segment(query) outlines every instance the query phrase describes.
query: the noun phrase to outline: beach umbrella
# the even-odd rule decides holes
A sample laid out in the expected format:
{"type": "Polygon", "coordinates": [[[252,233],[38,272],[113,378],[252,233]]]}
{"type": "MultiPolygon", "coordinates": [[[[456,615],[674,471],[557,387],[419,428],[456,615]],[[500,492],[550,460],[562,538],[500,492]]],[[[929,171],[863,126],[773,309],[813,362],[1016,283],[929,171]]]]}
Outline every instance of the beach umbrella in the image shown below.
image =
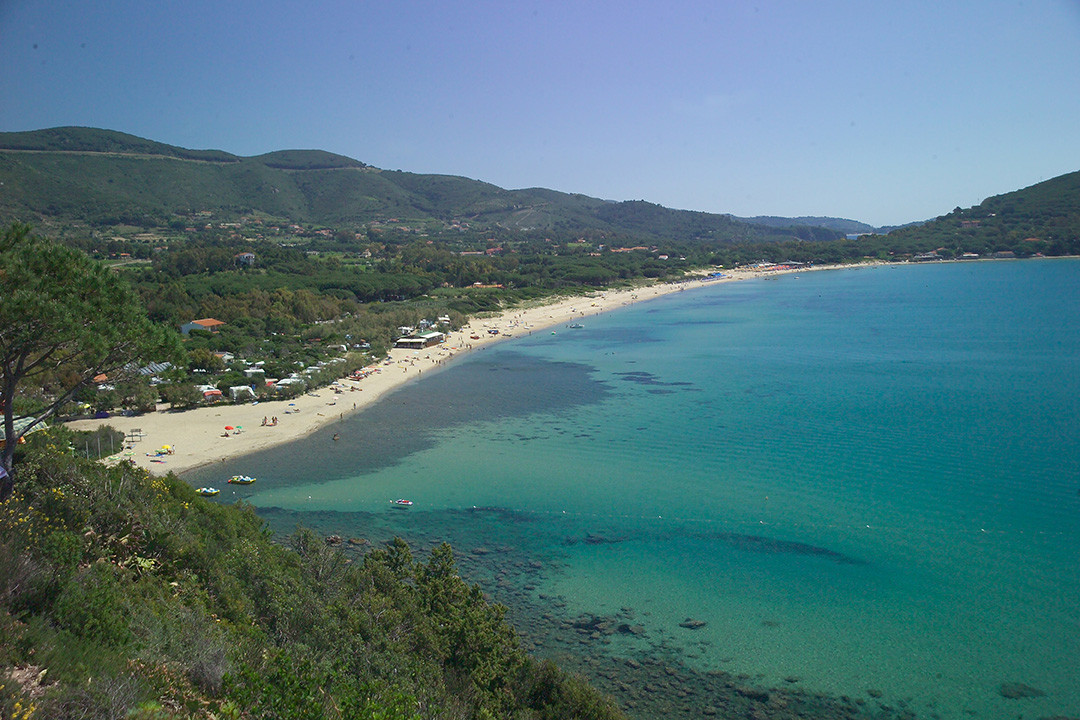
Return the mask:
{"type": "Polygon", "coordinates": [[[224,430],[233,430],[236,429],[232,426],[225,426],[224,430]]]}

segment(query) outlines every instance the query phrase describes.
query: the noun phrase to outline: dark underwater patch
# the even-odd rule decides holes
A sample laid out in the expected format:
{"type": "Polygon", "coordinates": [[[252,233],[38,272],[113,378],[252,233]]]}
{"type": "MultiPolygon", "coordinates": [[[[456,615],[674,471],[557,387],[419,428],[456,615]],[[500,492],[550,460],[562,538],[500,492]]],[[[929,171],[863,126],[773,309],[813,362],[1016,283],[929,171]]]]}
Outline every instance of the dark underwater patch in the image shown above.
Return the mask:
{"type": "MultiPolygon", "coordinates": [[[[476,358],[417,383],[408,384],[366,410],[332,424],[295,443],[275,447],[244,457],[245,472],[260,477],[260,486],[267,487],[319,480],[327,482],[398,465],[411,455],[434,447],[441,431],[463,425],[545,413],[558,414],[580,406],[599,403],[611,393],[608,384],[594,378],[594,367],[579,363],[553,361],[507,350],[476,358]],[[337,433],[340,442],[327,442],[337,433]]],[[[220,467],[192,471],[189,477],[193,483],[221,475],[220,467]]],[[[567,430],[554,428],[560,434],[567,430]]]]}
{"type": "Polygon", "coordinates": [[[829,549],[800,542],[781,540],[763,536],[726,532],[715,532],[702,536],[711,539],[716,539],[741,551],[774,554],[787,554],[817,557],[830,560],[839,564],[854,565],[866,565],[866,561],[848,556],[829,549]]]}
{"type": "MultiPolygon", "coordinates": [[[[679,381],[675,382],[667,382],[660,379],[655,374],[642,371],[629,371],[616,373],[614,374],[623,381],[635,383],[639,385],[660,387],[667,388],[687,388],[694,387],[692,383],[679,381]]],[[[670,390],[662,393],[650,390],[656,394],[667,394],[675,391],[670,390]]]]}

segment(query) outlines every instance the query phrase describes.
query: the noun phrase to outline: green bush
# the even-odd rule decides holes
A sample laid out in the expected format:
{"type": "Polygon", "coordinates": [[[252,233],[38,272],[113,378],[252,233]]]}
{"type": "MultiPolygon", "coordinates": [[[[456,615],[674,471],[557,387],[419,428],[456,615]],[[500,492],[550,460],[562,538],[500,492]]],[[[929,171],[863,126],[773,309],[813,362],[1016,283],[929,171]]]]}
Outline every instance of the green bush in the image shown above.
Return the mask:
{"type": "Polygon", "coordinates": [[[117,647],[126,643],[131,637],[128,627],[126,610],[123,603],[120,584],[112,567],[103,563],[97,563],[80,573],[64,586],[55,604],[54,618],[58,625],[77,636],[106,646],[117,647]]]}

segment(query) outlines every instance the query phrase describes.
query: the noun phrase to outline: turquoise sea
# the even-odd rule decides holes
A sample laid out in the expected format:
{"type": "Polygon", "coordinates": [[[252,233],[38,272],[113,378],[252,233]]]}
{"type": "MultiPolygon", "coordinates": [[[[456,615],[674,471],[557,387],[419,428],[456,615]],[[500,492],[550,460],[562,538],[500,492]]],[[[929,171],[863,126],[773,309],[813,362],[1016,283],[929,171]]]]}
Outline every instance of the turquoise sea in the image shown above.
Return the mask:
{"type": "Polygon", "coordinates": [[[242,471],[260,478],[254,486],[227,491],[254,504],[284,533],[297,522],[376,543],[400,534],[421,551],[442,539],[453,544],[464,574],[506,605],[531,649],[540,654],[579,658],[584,672],[606,658],[662,659],[690,673],[722,672],[754,686],[844,696],[861,705],[945,718],[1080,715],[1080,259],[870,267],[705,286],[586,318],[581,328],[556,327],[485,349],[393,394],[380,404],[301,441],[187,476],[197,485],[242,471]],[[389,506],[397,496],[416,502],[408,511],[389,506]]]}

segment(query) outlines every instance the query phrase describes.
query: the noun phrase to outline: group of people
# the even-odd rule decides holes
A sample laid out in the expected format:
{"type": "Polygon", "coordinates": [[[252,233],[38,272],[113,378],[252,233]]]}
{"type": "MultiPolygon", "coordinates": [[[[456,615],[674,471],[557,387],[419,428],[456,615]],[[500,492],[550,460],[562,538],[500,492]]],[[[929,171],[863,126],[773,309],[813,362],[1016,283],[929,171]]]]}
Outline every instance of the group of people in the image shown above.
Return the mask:
{"type": "Polygon", "coordinates": [[[278,418],[274,415],[269,421],[265,415],[262,421],[262,426],[276,426],[278,423],[278,418]]]}

